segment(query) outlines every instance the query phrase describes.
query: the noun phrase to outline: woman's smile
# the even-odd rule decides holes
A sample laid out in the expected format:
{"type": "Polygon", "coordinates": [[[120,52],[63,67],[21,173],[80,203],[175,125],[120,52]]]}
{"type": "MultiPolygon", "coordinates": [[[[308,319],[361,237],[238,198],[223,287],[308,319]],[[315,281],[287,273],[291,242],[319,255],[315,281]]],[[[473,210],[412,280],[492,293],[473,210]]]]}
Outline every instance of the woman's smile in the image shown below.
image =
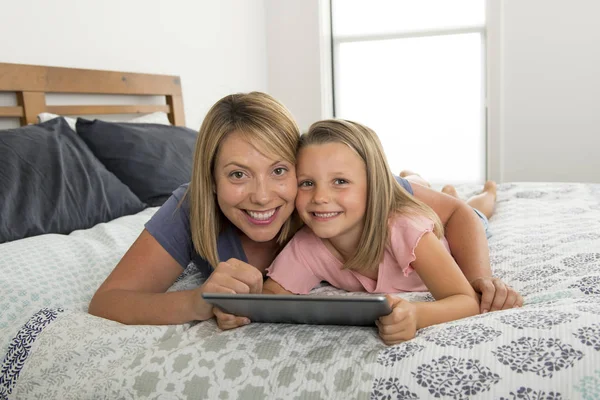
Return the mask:
{"type": "Polygon", "coordinates": [[[259,242],[269,241],[276,237],[283,225],[294,212],[297,184],[294,165],[286,161],[261,152],[242,134],[238,132],[232,132],[222,142],[215,162],[214,173],[217,201],[222,212],[240,231],[254,241],[259,242]]]}
{"type": "Polygon", "coordinates": [[[272,209],[263,211],[244,210],[247,215],[250,222],[257,225],[267,225],[273,222],[276,218],[280,207],[277,207],[272,209]]]}

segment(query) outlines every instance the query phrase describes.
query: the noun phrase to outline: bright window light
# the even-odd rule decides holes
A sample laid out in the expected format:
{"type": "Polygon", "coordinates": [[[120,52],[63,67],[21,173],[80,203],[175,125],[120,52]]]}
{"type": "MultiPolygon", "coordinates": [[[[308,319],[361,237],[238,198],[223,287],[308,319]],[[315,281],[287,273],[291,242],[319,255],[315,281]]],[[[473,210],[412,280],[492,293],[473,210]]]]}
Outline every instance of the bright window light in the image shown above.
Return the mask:
{"type": "Polygon", "coordinates": [[[360,10],[367,15],[374,15],[377,5],[386,4],[402,15],[400,21],[406,21],[406,25],[386,26],[392,19],[387,11],[380,24],[358,24],[351,33],[352,24],[342,25],[345,34],[382,34],[381,30],[439,29],[459,25],[457,33],[401,35],[363,39],[359,36],[348,39],[334,36],[335,117],[353,120],[365,124],[376,131],[383,145],[391,168],[397,173],[404,169],[415,170],[434,184],[447,183],[480,182],[485,179],[485,149],[484,36],[480,25],[460,25],[465,24],[482,24],[482,1],[383,1],[365,2],[334,0],[334,22],[342,17],[335,12],[344,6],[348,16],[366,4],[373,7],[360,10]],[[456,5],[455,9],[449,10],[445,3],[456,5]],[[407,4],[415,5],[412,10],[407,4]],[[435,3],[440,7],[436,12],[435,3]]]}
{"type": "Polygon", "coordinates": [[[346,0],[332,0],[332,19],[334,36],[358,35],[454,28],[465,26],[485,25],[485,1],[481,0],[346,0]]]}

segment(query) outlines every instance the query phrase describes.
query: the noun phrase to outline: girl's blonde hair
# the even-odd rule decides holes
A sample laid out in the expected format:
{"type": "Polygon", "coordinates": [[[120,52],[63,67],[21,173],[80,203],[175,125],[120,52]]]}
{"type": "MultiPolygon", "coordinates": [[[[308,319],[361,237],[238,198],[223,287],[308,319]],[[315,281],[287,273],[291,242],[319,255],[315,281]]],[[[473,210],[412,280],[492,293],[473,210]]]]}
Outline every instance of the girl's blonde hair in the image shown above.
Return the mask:
{"type": "Polygon", "coordinates": [[[389,219],[393,214],[408,215],[422,215],[434,221],[434,233],[440,239],[443,235],[443,227],[437,214],[428,206],[410,195],[396,180],[389,167],[381,144],[375,132],[367,127],[355,122],[338,119],[318,121],[311,125],[308,132],[301,137],[300,144],[300,149],[310,145],[319,145],[329,143],[343,143],[358,154],[365,163],[367,178],[367,189],[366,210],[364,218],[364,228],[355,254],[344,263],[344,269],[359,271],[365,271],[376,267],[381,262],[389,237],[389,219]]]}
{"type": "MultiPolygon", "coordinates": [[[[201,126],[196,144],[191,181],[184,197],[189,199],[190,215],[190,228],[193,244],[197,253],[215,268],[220,260],[217,249],[217,239],[228,221],[217,204],[214,180],[214,165],[221,143],[229,133],[238,132],[261,152],[278,156],[295,166],[296,155],[300,134],[299,128],[288,110],[271,96],[260,92],[252,92],[228,95],[217,102],[208,112],[201,126]]],[[[295,216],[284,223],[278,237],[278,242],[282,247],[291,237],[299,225],[295,216]]]]}

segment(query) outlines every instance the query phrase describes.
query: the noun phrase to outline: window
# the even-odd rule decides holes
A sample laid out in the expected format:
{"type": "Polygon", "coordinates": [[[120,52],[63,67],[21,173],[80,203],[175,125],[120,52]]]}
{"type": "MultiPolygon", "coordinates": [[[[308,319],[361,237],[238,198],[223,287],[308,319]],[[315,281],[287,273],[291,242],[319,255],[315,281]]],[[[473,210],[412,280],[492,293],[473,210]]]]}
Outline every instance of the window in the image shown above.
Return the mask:
{"type": "Polygon", "coordinates": [[[418,172],[433,183],[479,182],[486,178],[485,101],[485,0],[332,0],[332,21],[335,115],[339,118],[349,119],[365,124],[377,132],[384,147],[391,169],[397,173],[403,169],[410,169],[418,172]]]}

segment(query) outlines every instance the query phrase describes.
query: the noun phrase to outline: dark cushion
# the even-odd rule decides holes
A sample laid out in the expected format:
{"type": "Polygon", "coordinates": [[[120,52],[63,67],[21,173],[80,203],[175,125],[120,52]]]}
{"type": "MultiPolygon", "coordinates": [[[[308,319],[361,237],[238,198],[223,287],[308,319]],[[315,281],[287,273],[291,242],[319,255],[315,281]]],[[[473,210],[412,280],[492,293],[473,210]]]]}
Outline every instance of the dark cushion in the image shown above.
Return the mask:
{"type": "Polygon", "coordinates": [[[36,235],[50,233],[68,234],[74,230],[90,228],[96,224],[141,211],[145,205],[121,182],[100,163],[62,117],[41,124],[0,131],[0,243],[36,235]]]}
{"type": "Polygon", "coordinates": [[[190,181],[193,162],[193,155],[197,132],[187,128],[155,124],[137,123],[116,123],[97,120],[91,121],[80,118],[77,121],[77,132],[100,161],[138,196],[143,201],[151,206],[158,206],[163,204],[180,185],[190,181]]]}

